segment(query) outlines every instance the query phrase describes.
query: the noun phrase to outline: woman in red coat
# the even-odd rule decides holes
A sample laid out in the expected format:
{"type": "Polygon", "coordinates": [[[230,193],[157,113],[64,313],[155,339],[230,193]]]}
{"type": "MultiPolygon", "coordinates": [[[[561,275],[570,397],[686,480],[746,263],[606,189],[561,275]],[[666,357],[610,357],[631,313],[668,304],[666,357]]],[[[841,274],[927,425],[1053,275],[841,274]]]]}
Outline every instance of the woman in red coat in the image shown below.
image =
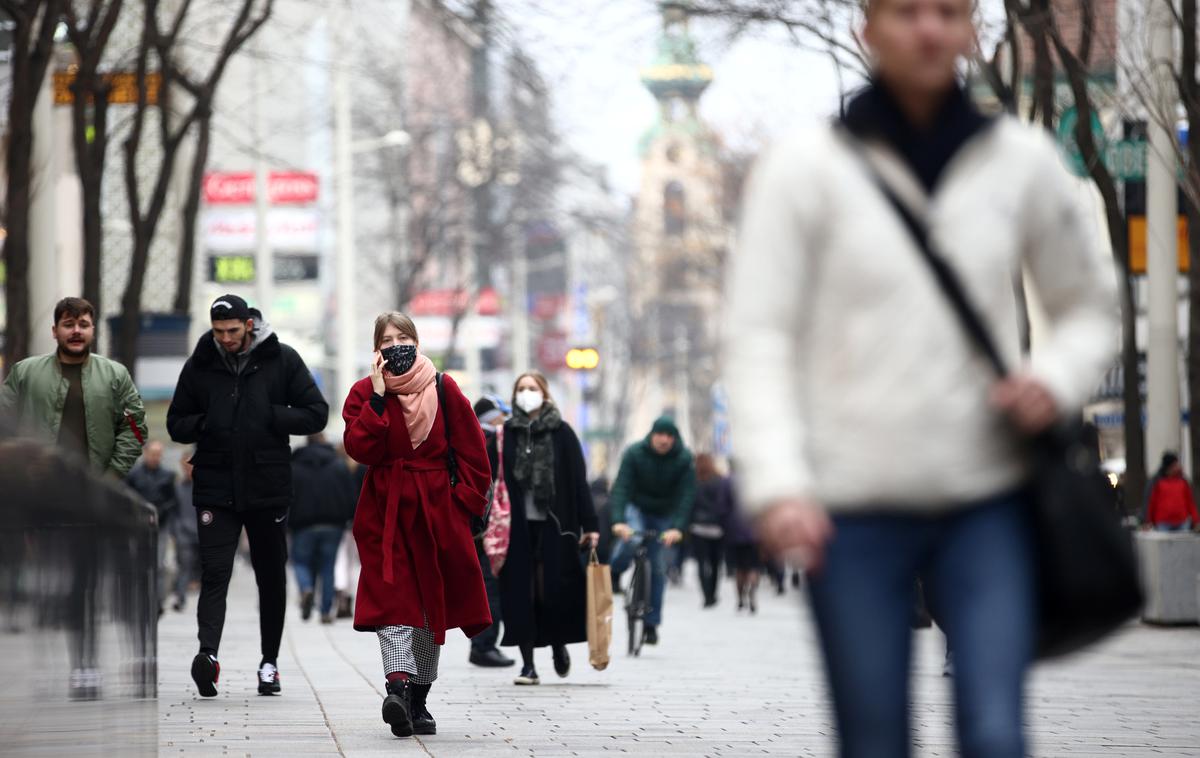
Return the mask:
{"type": "Polygon", "coordinates": [[[439,651],[448,629],[461,628],[470,638],[492,625],[484,583],[471,532],[469,516],[484,514],[491,477],[483,434],[471,406],[452,379],[443,375],[440,403],[436,368],[419,350],[418,332],[410,318],[395,311],[378,316],[374,331],[375,358],[370,375],[353,385],[343,408],[345,449],[354,460],[369,466],[352,527],[362,564],[354,621],[355,630],[375,632],[379,638],[388,685],[382,716],[396,736],[436,733],[436,725],[426,706],[428,693],[437,675],[439,651]],[[452,483],[451,469],[457,469],[457,483],[452,483]]]}

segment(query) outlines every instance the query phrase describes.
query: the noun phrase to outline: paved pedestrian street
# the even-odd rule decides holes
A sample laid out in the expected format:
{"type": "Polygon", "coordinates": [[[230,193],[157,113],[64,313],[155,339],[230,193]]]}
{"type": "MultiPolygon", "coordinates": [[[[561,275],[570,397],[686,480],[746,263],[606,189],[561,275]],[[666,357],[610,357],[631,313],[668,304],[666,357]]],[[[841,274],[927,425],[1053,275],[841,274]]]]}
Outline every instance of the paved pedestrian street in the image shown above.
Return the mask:
{"type": "MultiPolygon", "coordinates": [[[[726,585],[720,606],[702,611],[693,576],[685,587],[669,589],[661,643],[634,659],[624,655],[624,618],[615,618],[613,660],[605,672],[590,669],[585,645],[572,646],[573,669],[567,679],[556,678],[548,649],[539,652],[540,687],[514,687],[515,669],[480,669],[467,664],[468,642],[456,632],[443,649],[441,675],[429,698],[439,734],[421,738],[394,739],[380,717],[383,681],[376,637],[354,632],[346,620],[332,626],[301,622],[295,602],[291,602],[281,658],[282,697],[258,697],[255,672],[259,661],[256,593],[250,568],[239,564],[232,587],[221,659],[220,695],[211,701],[198,698],[188,672],[195,644],[194,596],[185,614],[167,613],[160,626],[159,752],[161,756],[436,756],[605,756],[618,754],[656,756],[833,756],[832,727],[810,627],[795,589],[782,598],[764,592],[758,616],[736,614],[726,585]]],[[[1036,756],[1200,756],[1200,629],[1132,626],[1116,638],[1084,656],[1038,668],[1030,694],[1030,731],[1036,756]]],[[[914,717],[922,756],[954,756],[950,716],[949,679],[942,678],[943,643],[939,632],[928,630],[917,633],[914,717]]]]}

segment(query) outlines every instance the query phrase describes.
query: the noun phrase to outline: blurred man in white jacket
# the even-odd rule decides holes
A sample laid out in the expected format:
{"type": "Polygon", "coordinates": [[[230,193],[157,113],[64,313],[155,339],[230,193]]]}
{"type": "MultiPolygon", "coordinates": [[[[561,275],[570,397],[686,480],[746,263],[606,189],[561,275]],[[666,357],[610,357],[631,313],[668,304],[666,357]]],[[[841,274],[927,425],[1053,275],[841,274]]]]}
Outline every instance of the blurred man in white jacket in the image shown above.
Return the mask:
{"type": "Polygon", "coordinates": [[[730,292],[727,374],[744,501],[768,550],[805,563],[838,719],[842,756],[908,756],[907,682],[914,578],[921,575],[955,652],[958,735],[963,756],[1023,756],[1022,689],[1035,641],[1033,557],[1023,489],[1029,474],[1025,439],[1078,410],[1096,386],[1118,343],[1114,274],[1051,142],[1041,130],[978,113],[956,78],[959,62],[975,44],[971,0],[871,0],[863,33],[876,66],[871,84],[849,102],[838,124],[793,135],[762,157],[750,182],[730,292]],[[999,383],[952,310],[914,239],[876,180],[882,181],[921,225],[962,282],[1009,365],[1022,368],[999,383]],[[1016,288],[1023,270],[1047,314],[1046,340],[1023,358],[1020,335],[1023,318],[1016,288]]]}

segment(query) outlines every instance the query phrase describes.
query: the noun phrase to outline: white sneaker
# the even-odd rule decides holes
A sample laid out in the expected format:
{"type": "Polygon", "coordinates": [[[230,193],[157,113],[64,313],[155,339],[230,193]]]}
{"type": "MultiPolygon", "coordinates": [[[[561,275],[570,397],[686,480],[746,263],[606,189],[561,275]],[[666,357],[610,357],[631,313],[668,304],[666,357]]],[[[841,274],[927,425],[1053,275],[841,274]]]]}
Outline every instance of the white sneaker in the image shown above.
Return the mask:
{"type": "Polygon", "coordinates": [[[259,681],[258,688],[259,695],[272,695],[281,693],[280,676],[277,668],[274,664],[268,663],[264,663],[260,668],[258,672],[259,681]]]}

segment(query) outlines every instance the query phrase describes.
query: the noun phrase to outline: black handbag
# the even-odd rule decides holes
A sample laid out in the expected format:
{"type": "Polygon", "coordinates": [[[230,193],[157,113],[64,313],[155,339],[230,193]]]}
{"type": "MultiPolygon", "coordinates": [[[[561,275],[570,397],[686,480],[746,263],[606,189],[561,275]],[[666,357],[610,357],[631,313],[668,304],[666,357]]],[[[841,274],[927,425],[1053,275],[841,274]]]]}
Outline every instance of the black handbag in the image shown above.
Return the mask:
{"type": "MultiPolygon", "coordinates": [[[[1137,615],[1144,601],[1131,534],[1120,525],[1115,493],[1101,472],[1097,446],[1083,423],[1060,424],[1030,441],[1034,472],[1030,487],[1030,519],[1035,539],[1038,620],[1036,656],[1043,659],[1072,653],[1101,639],[1137,615]]],[[[953,267],[934,249],[927,230],[868,161],[863,160],[867,170],[906,227],[965,331],[1001,379],[1010,373],[986,325],[973,306],[953,267]]]]}

